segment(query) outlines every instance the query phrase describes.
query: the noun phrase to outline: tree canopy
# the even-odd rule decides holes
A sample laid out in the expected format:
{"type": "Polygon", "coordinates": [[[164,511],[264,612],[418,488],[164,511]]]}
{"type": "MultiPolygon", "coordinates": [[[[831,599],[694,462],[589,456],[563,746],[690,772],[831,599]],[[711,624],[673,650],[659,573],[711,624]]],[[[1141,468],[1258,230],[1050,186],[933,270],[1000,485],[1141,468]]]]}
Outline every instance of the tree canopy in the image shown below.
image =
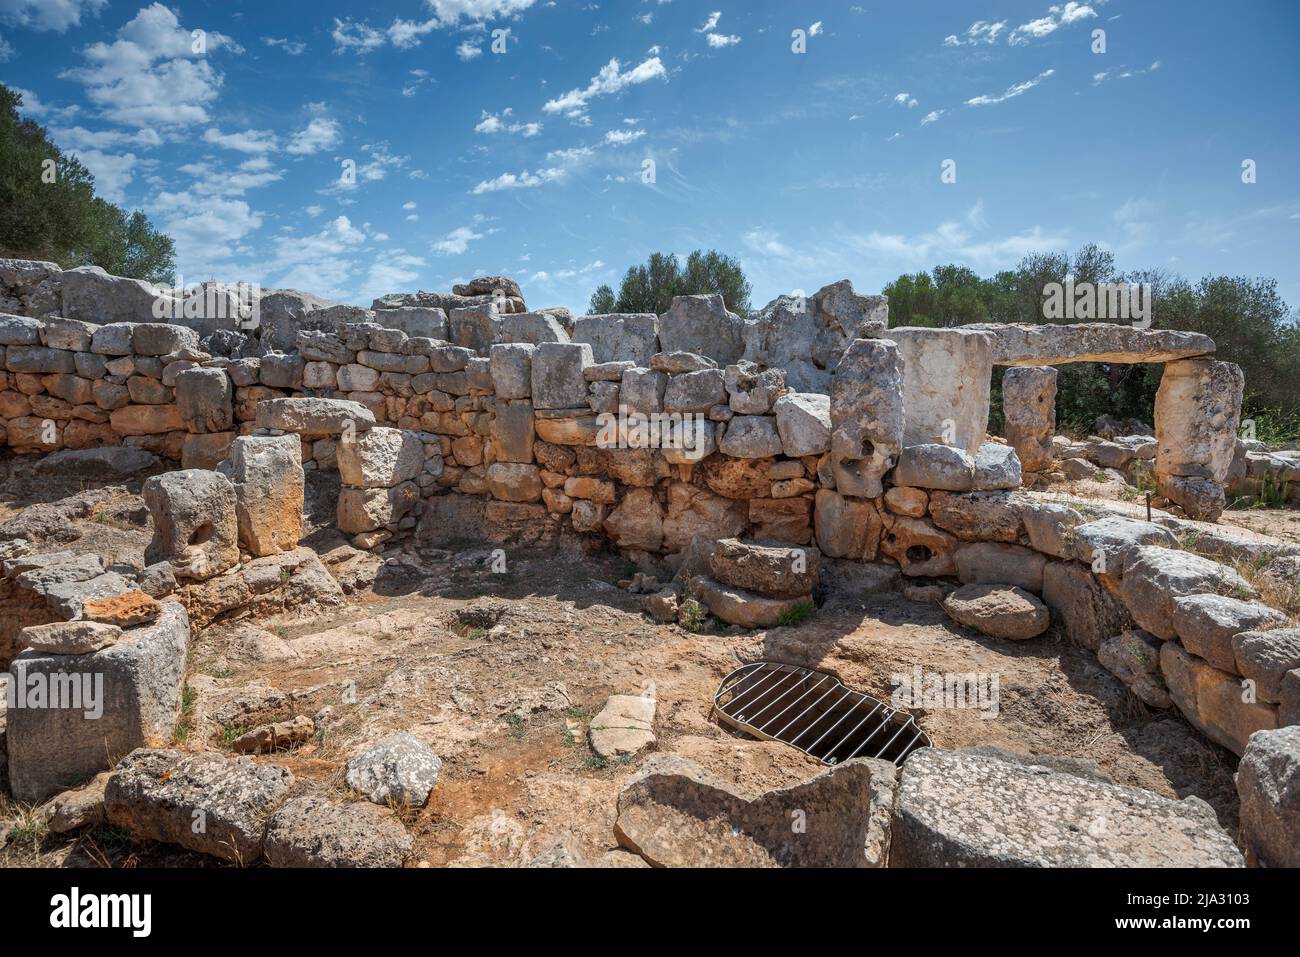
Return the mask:
{"type": "Polygon", "coordinates": [[[668,310],[674,297],[681,295],[720,294],[729,309],[745,315],[750,309],[751,287],[739,263],[734,259],[713,250],[706,252],[696,250],[688,255],[684,267],[674,254],[653,253],[645,264],[629,267],[616,295],[610,286],[602,285],[592,295],[589,306],[590,314],[627,313],[649,313],[662,314],[668,310]]]}
{"type": "Polygon", "coordinates": [[[63,153],[50,141],[46,131],[34,121],[19,117],[21,95],[0,83],[0,256],[52,261],[66,268],[94,264],[113,274],[159,282],[174,282],[174,245],[171,238],[155,229],[141,211],[128,212],[94,194],[94,178],[78,158],[63,153]]]}

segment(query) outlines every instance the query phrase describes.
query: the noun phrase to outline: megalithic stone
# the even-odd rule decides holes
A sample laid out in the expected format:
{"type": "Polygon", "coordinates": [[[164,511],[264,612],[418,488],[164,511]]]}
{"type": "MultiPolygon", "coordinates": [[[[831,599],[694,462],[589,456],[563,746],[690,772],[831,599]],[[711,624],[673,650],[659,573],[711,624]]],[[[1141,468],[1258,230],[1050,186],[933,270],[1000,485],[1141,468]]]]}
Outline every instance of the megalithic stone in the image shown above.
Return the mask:
{"type": "Polygon", "coordinates": [[[1056,428],[1056,403],[1058,371],[1048,366],[1011,368],[1004,373],[1002,383],[1002,400],[1006,437],[1018,456],[1024,470],[1028,472],[1042,471],[1050,465],[1052,460],[1052,441],[1056,428]]]}
{"type": "Polygon", "coordinates": [[[904,407],[903,391],[904,369],[900,349],[890,340],[860,339],[850,344],[833,373],[831,396],[831,457],[836,488],[841,495],[874,498],[883,494],[882,477],[896,462],[903,445],[904,407]]]}
{"type": "Polygon", "coordinates": [[[976,455],[986,436],[988,423],[994,338],[988,333],[961,329],[941,329],[904,327],[889,330],[886,336],[897,344],[903,362],[904,446],[939,443],[962,449],[972,456],[976,455]]]}
{"type": "Polygon", "coordinates": [[[1244,388],[1244,374],[1236,364],[1204,358],[1193,358],[1167,363],[1155,401],[1155,423],[1157,438],[1155,470],[1159,493],[1182,507],[1191,518],[1215,521],[1224,508],[1226,496],[1223,487],[1234,459],[1244,388]]]}

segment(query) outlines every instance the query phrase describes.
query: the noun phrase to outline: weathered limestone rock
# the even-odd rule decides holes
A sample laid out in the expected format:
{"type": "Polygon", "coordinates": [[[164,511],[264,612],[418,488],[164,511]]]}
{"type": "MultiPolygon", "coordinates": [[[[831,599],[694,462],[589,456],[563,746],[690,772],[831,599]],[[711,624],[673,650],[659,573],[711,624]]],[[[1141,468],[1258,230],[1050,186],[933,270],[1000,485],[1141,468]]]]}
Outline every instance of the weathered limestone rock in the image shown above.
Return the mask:
{"type": "Polygon", "coordinates": [[[904,446],[941,443],[953,446],[975,456],[987,433],[992,366],[993,338],[970,327],[947,329],[903,327],[889,330],[887,336],[897,344],[903,364],[904,446]]]}
{"type": "Polygon", "coordinates": [[[956,575],[956,567],[954,555],[958,542],[956,538],[925,520],[902,517],[898,517],[884,531],[880,544],[880,553],[896,561],[904,575],[911,577],[946,577],[956,575]]]}
{"type": "Polygon", "coordinates": [[[1008,585],[978,584],[964,586],[948,595],[943,602],[944,611],[955,621],[991,637],[1020,641],[1036,637],[1046,631],[1050,624],[1050,614],[1046,606],[1033,595],[1023,589],[1008,585]]]}
{"type": "Polygon", "coordinates": [[[517,463],[497,462],[488,467],[486,477],[490,492],[497,499],[509,502],[531,502],[540,500],[543,487],[539,470],[535,465],[517,463]]]}
{"type": "Polygon", "coordinates": [[[1153,545],[1176,550],[1178,544],[1177,538],[1168,529],[1150,522],[1114,516],[1104,518],[1076,526],[1071,534],[1069,546],[1070,556],[1090,566],[1096,573],[1117,577],[1122,574],[1130,555],[1138,546],[1153,545]]]}
{"type": "Polygon", "coordinates": [[[242,754],[267,753],[278,750],[286,750],[309,741],[315,733],[315,725],[311,718],[299,714],[290,721],[275,722],[259,726],[236,738],[230,745],[234,752],[242,754]]]}
{"type": "MultiPolygon", "coordinates": [[[[785,371],[779,368],[762,369],[754,363],[744,361],[725,367],[724,378],[728,405],[733,413],[745,415],[759,415],[771,412],[775,401],[788,391],[785,385],[785,371]]],[[[827,400],[827,418],[829,422],[829,406],[827,400]]]]}
{"type": "Polygon", "coordinates": [[[681,552],[697,534],[713,540],[740,536],[747,526],[748,510],[745,503],[728,499],[688,483],[674,482],[669,486],[667,514],[663,522],[664,550],[669,553],[681,552]]]}
{"type": "Polygon", "coordinates": [[[1215,352],[1215,344],[1211,338],[1199,333],[1138,328],[1130,324],[1108,323],[1054,324],[976,324],[966,327],[984,332],[992,336],[994,363],[1006,366],[1052,366],[1075,362],[1166,363],[1215,352]]]}
{"type": "Polygon", "coordinates": [[[1030,544],[1035,550],[1057,558],[1071,557],[1073,542],[1071,531],[1086,520],[1080,513],[1067,505],[1033,500],[1018,502],[1017,509],[1030,544]]]}
{"type": "Polygon", "coordinates": [[[1240,824],[1241,840],[1250,863],[1272,868],[1300,868],[1300,726],[1287,726],[1276,730],[1259,732],[1251,736],[1236,774],[1236,786],[1240,801],[1240,824]]]}
{"type": "Polygon", "coordinates": [[[122,635],[122,629],[116,625],[80,620],[31,626],[22,629],[21,638],[28,649],[41,654],[52,655],[82,655],[91,654],[116,644],[122,635]]]}
{"type": "Polygon", "coordinates": [[[277,804],[286,797],[295,779],[286,767],[255,762],[247,758],[227,759],[213,752],[186,754],[178,751],[138,749],[125,756],[108,782],[105,794],[105,816],[109,822],[128,831],[137,840],[151,840],[170,843],[247,867],[262,858],[267,820],[277,804]]]}
{"type": "Polygon", "coordinates": [[[155,404],[151,405],[129,405],[115,409],[109,414],[112,431],[124,436],[147,436],[183,430],[186,426],[177,406],[173,404],[155,404]]]}
{"type": "Polygon", "coordinates": [[[830,451],[832,434],[831,401],[828,396],[808,393],[787,393],[776,399],[772,407],[785,455],[795,459],[806,456],[818,456],[830,451]]]}
{"type": "Polygon", "coordinates": [[[1124,604],[1103,587],[1087,567],[1071,561],[1063,562],[1049,562],[1044,570],[1043,600],[1052,609],[1070,639],[1084,648],[1096,652],[1103,641],[1132,627],[1134,623],[1124,604]]]}
{"type": "Polygon", "coordinates": [[[831,387],[831,464],[836,488],[843,495],[867,498],[879,497],[883,493],[882,477],[895,463],[903,445],[904,408],[903,403],[904,370],[899,349],[887,340],[857,339],[850,344],[834,370],[831,387]]]}
{"type": "Polygon", "coordinates": [[[1053,367],[1031,367],[1009,369],[1004,373],[1002,383],[1002,398],[1006,438],[1015,449],[1024,470],[1030,472],[1043,471],[1050,466],[1053,458],[1051,441],[1056,429],[1056,400],[1058,373],[1053,367]]]}
{"type": "Polygon", "coordinates": [[[354,756],[347,761],[346,780],[348,785],[376,804],[385,804],[391,801],[398,805],[416,808],[424,806],[442,770],[442,761],[427,745],[408,733],[394,732],[372,747],[354,756]]]}
{"type": "Polygon", "coordinates": [[[567,343],[545,342],[538,345],[532,361],[531,376],[532,401],[535,409],[568,409],[586,406],[588,388],[582,370],[594,362],[591,346],[584,343],[567,343]]]}
{"type": "Polygon", "coordinates": [[[738,315],[729,311],[720,295],[690,295],[675,297],[669,310],[659,318],[659,341],[662,352],[688,352],[713,358],[721,367],[739,362],[745,351],[746,322],[738,315]]]}
{"type": "Polygon", "coordinates": [[[338,530],[346,534],[353,535],[382,529],[403,519],[420,499],[420,488],[415,482],[405,482],[392,488],[365,489],[346,487],[340,490],[337,513],[338,530]]]}
{"type": "Polygon", "coordinates": [[[656,706],[656,699],[651,697],[628,695],[611,695],[603,708],[591,721],[589,733],[592,748],[600,757],[610,760],[633,756],[646,748],[654,745],[656,740],[653,729],[656,706]]]}
{"type": "Polygon", "coordinates": [[[1189,553],[1150,545],[1137,545],[1129,550],[1120,588],[1120,596],[1135,621],[1145,630],[1165,641],[1177,636],[1173,623],[1173,602],[1177,597],[1208,593],[1247,598],[1254,596],[1254,591],[1244,579],[1229,567],[1189,553]]]}
{"type": "Polygon", "coordinates": [[[221,471],[234,485],[239,541],[242,547],[254,556],[261,557],[297,548],[302,535],[305,483],[301,460],[302,443],[298,436],[290,434],[279,436],[242,436],[232,441],[226,462],[222,463],[221,471]]]}
{"type": "Polygon", "coordinates": [[[667,754],[651,756],[620,792],[615,834],[620,845],[638,854],[656,867],[882,867],[890,843],[889,828],[897,771],[889,762],[858,758],[824,772],[804,783],[755,795],[720,780],[686,759],[667,754]],[[796,810],[808,826],[796,831],[790,826],[796,810]]]}
{"type": "Polygon", "coordinates": [[[1097,651],[1098,662],[1128,687],[1138,698],[1151,707],[1162,709],[1172,707],[1172,702],[1160,670],[1160,648],[1162,643],[1154,637],[1138,629],[1130,629],[1103,641],[1097,651]]]}
{"type": "Polygon", "coordinates": [[[776,419],[770,416],[736,416],[728,423],[724,436],[718,444],[719,451],[726,455],[742,459],[761,459],[781,454],[783,450],[783,444],[777,428],[776,419]]]}
{"type": "Polygon", "coordinates": [[[337,445],[337,465],[343,483],[354,488],[390,488],[418,477],[424,465],[424,449],[419,437],[412,431],[383,427],[378,427],[356,433],[352,440],[345,436],[337,445]]]}
{"type": "Polygon", "coordinates": [[[177,577],[198,580],[208,579],[239,563],[237,505],[235,489],[223,474],[202,470],[183,470],[153,476],[143,484],[143,500],[153,519],[153,537],[145,552],[145,563],[149,565],[162,561],[170,562],[177,577]]]}
{"type": "Polygon", "coordinates": [[[1171,622],[1178,639],[1188,651],[1223,671],[1238,671],[1232,640],[1240,634],[1283,625],[1287,620],[1285,615],[1263,604],[1212,594],[1195,594],[1173,598],[1171,622]]]}
{"type": "Polygon", "coordinates": [[[1220,829],[1213,809],[1198,797],[1174,800],[1137,788],[1090,779],[1042,766],[1029,756],[1014,760],[966,751],[920,750],[903,765],[896,807],[890,857],[891,867],[1242,867],[1243,861],[1231,838],[1220,829]]]}
{"type": "Polygon", "coordinates": [[[62,834],[102,823],[104,819],[104,797],[107,784],[111,776],[109,772],[101,772],[83,787],[62,792],[50,800],[41,810],[49,830],[53,833],[62,834]]]}
{"type": "Polygon", "coordinates": [[[884,497],[884,503],[887,510],[893,514],[916,518],[923,518],[928,514],[929,496],[925,490],[900,486],[895,486],[886,491],[884,497]]]}
{"type": "Polygon", "coordinates": [[[608,314],[575,317],[571,342],[590,344],[596,364],[630,360],[635,366],[648,367],[652,356],[660,352],[658,333],[659,318],[653,314],[608,314]]]}
{"type": "Polygon", "coordinates": [[[1003,584],[1012,585],[1036,593],[1042,591],[1044,570],[1047,561],[1045,556],[1023,546],[994,542],[977,542],[960,545],[954,553],[958,579],[964,584],[1003,584]]]}
{"type": "Polygon", "coordinates": [[[1214,487],[1224,484],[1234,457],[1244,389],[1244,376],[1238,365],[1206,359],[1187,359],[1167,364],[1156,399],[1155,410],[1157,441],[1155,472],[1161,494],[1182,506],[1191,518],[1216,521],[1223,506],[1223,491],[1214,487]]]}
{"type": "Polygon", "coordinates": [[[1236,635],[1231,642],[1238,673],[1254,683],[1254,689],[1260,701],[1277,704],[1283,699],[1282,684],[1287,673],[1300,667],[1300,629],[1286,628],[1267,631],[1253,631],[1236,635]]]}
{"type": "Polygon", "coordinates": [[[527,464],[532,463],[535,432],[535,418],[532,403],[526,399],[505,400],[498,398],[494,406],[494,414],[491,430],[492,445],[496,461],[527,464]]]}
{"type": "Polygon", "coordinates": [[[745,500],[768,495],[772,488],[772,481],[768,474],[772,460],[768,458],[750,459],[738,459],[725,456],[716,456],[701,465],[700,474],[705,484],[713,491],[728,498],[745,500]]]}
{"type": "Polygon", "coordinates": [[[339,803],[311,794],[287,800],[271,817],[267,827],[264,849],[266,862],[274,868],[400,868],[410,853],[414,842],[393,810],[361,802],[339,803]]]}
{"type": "Polygon", "coordinates": [[[829,394],[831,387],[831,375],[844,351],[856,339],[883,339],[888,322],[888,301],[884,296],[858,296],[849,280],[842,280],[822,288],[812,296],[783,295],[754,313],[746,327],[745,359],[785,371],[788,385],[797,391],[829,394]]]}
{"type": "Polygon", "coordinates": [[[313,398],[273,399],[259,402],[256,407],[256,424],[258,428],[292,432],[311,438],[323,438],[337,436],[348,431],[363,432],[373,427],[376,421],[373,413],[360,403],[348,400],[313,398]]]}
{"type": "Polygon", "coordinates": [[[716,369],[708,368],[671,376],[664,394],[663,407],[665,412],[694,413],[706,412],[711,408],[724,400],[726,396],[722,372],[716,369]]]}
{"type": "Polygon", "coordinates": [[[498,400],[526,399],[531,396],[532,359],[537,347],[529,343],[500,343],[492,346],[490,353],[490,369],[495,394],[498,400]]]}
{"type": "Polygon", "coordinates": [[[1009,446],[991,442],[982,444],[974,460],[974,473],[971,488],[976,491],[1003,490],[1019,488],[1022,483],[1022,467],[1016,451],[1009,446]]]}
{"type": "Polygon", "coordinates": [[[1015,543],[1019,541],[1023,526],[1021,519],[1023,499],[1014,493],[1001,490],[988,492],[958,493],[935,491],[929,495],[929,507],[931,518],[936,526],[965,541],[1015,543]]]}
{"type": "Polygon", "coordinates": [[[212,368],[193,368],[180,373],[176,380],[176,400],[180,415],[187,429],[193,433],[218,433],[228,431],[233,423],[233,386],[224,369],[212,368]]]}
{"type": "Polygon", "coordinates": [[[653,491],[648,488],[633,488],[627,492],[618,507],[614,509],[604,521],[604,530],[620,548],[658,552],[662,550],[664,538],[664,511],[653,491]]]}
{"type": "MultiPolygon", "coordinates": [[[[86,597],[81,604],[83,618],[88,621],[125,628],[154,621],[161,615],[162,607],[158,600],[141,590],[131,590],[102,598],[86,597]]],[[[164,563],[161,568],[171,568],[164,563]]]]}
{"type": "Polygon", "coordinates": [[[912,445],[902,450],[893,477],[896,484],[912,487],[953,491],[968,491],[973,488],[975,476],[975,459],[962,449],[944,444],[927,443],[912,445]]]}
{"type": "Polygon", "coordinates": [[[1210,739],[1239,755],[1244,753],[1248,739],[1256,731],[1277,728],[1277,707],[1243,699],[1247,697],[1242,681],[1236,676],[1219,670],[1187,652],[1174,641],[1167,641],[1161,646],[1160,657],[1161,671],[1173,702],[1188,721],[1210,739]]]}
{"type": "Polygon", "coordinates": [[[875,505],[868,500],[847,498],[830,489],[819,489],[816,494],[814,508],[816,537],[819,548],[827,557],[867,561],[875,561],[880,545],[883,525],[875,505]]]}
{"type": "Polygon", "coordinates": [[[147,450],[131,446],[107,446],[103,447],[58,451],[46,456],[35,467],[36,471],[45,474],[94,478],[126,478],[135,476],[160,464],[158,457],[147,450]]]}
{"type": "Polygon", "coordinates": [[[760,545],[732,538],[718,541],[710,558],[710,568],[715,579],[720,583],[775,598],[807,598],[818,581],[819,553],[813,548],[784,548],[760,545]]]}
{"type": "Polygon", "coordinates": [[[190,635],[190,621],[183,605],[167,601],[157,622],[125,632],[118,642],[96,653],[83,655],[51,655],[29,650],[15,658],[8,672],[15,697],[7,712],[7,745],[11,791],[19,800],[38,801],[65,788],[67,783],[104,770],[113,757],[171,737],[179,710],[190,635]]]}
{"type": "Polygon", "coordinates": [[[631,412],[649,413],[663,411],[663,404],[668,383],[668,378],[664,373],[644,368],[629,368],[622,373],[620,388],[620,403],[631,412]]]}

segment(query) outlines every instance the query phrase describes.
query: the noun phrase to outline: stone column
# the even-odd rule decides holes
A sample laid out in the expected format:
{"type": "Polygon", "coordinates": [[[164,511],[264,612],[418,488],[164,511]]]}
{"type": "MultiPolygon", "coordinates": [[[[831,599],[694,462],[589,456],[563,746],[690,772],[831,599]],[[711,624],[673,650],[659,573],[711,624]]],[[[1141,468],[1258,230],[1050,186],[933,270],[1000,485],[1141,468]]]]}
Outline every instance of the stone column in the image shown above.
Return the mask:
{"type": "Polygon", "coordinates": [[[1010,368],[1004,372],[1002,384],[1002,400],[1006,438],[1015,450],[1025,472],[1035,472],[1047,469],[1052,460],[1052,440],[1056,426],[1056,401],[1058,371],[1050,366],[1010,368]]]}
{"type": "Polygon", "coordinates": [[[1234,364],[1206,358],[1194,358],[1167,363],[1155,403],[1155,424],[1157,439],[1155,473],[1160,494],[1183,508],[1191,518],[1216,522],[1226,503],[1224,485],[1233,461],[1244,390],[1244,373],[1234,364]]]}
{"type": "Polygon", "coordinates": [[[836,488],[841,495],[875,499],[883,494],[882,478],[896,463],[903,444],[904,404],[904,375],[899,349],[892,341],[860,339],[850,344],[833,373],[830,408],[831,426],[831,459],[836,488]]]}
{"type": "Polygon", "coordinates": [[[976,456],[987,434],[994,339],[989,333],[958,328],[942,329],[904,327],[887,331],[887,338],[897,343],[903,361],[904,447],[926,444],[943,444],[962,449],[972,456],[976,456]]]}

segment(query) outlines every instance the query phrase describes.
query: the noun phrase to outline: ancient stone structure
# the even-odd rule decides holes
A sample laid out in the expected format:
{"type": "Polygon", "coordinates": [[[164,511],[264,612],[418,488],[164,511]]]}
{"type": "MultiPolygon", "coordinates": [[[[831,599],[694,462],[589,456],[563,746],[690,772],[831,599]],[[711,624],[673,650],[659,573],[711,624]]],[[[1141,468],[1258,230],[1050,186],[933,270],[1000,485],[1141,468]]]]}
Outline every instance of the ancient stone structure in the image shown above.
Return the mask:
{"type": "MultiPolygon", "coordinates": [[[[677,577],[645,587],[645,611],[662,621],[690,614],[691,603],[740,628],[781,628],[812,614],[823,564],[872,565],[992,640],[1034,641],[1054,621],[1150,707],[1175,709],[1212,741],[1252,758],[1247,843],[1258,860],[1286,860],[1279,835],[1294,834],[1296,810],[1275,779],[1290,773],[1269,756],[1280,747],[1294,764],[1294,736],[1273,737],[1300,720],[1300,640],[1226,563],[1247,546],[1196,527],[1199,555],[1178,546],[1189,525],[1176,515],[1099,517],[1022,491],[1024,477],[1076,459],[1092,470],[1153,468],[1161,496],[1189,518],[1217,518],[1227,486],[1300,465],[1237,442],[1241,370],[1209,357],[1215,345],[1203,336],[1106,325],[887,329],[887,304],[838,282],[807,298],[785,297],[748,318],[730,312],[718,296],[681,297],[664,316],[586,316],[528,309],[516,284],[493,276],[444,293],[386,296],[365,311],[282,290],[261,295],[259,325],[147,321],[157,290],[95,272],[5,261],[0,274],[0,380],[0,439],[16,452],[66,456],[113,446],[182,467],[149,477],[142,492],[154,526],[145,570],[132,579],[89,556],[34,555],[7,542],[0,600],[14,625],[0,626],[0,659],[16,675],[92,666],[113,680],[106,720],[8,714],[8,761],[15,795],[43,799],[69,775],[104,771],[107,757],[159,745],[175,720],[190,629],[240,606],[255,609],[306,579],[327,602],[342,594],[302,539],[305,472],[338,473],[337,527],[358,548],[379,550],[407,535],[430,545],[546,543],[564,535],[671,565],[677,577]],[[1168,362],[1156,409],[1155,436],[1118,436],[1076,445],[1054,439],[1055,364],[1077,361],[1168,362]],[[1007,442],[987,435],[993,366],[1003,364],[1007,442]],[[57,737],[67,760],[37,760],[57,737]],[[189,612],[170,597],[185,589],[189,612]]],[[[1239,864],[1198,806],[1041,776],[987,756],[910,760],[896,788],[893,771],[852,763],[790,794],[743,796],[684,766],[656,759],[619,802],[619,842],[655,863],[689,860],[692,848],[664,839],[655,822],[677,818],[670,793],[745,821],[753,840],[728,852],[746,863],[801,862],[776,840],[777,814],[793,800],[838,801],[851,790],[858,816],[807,862],[863,863],[864,838],[886,847],[871,795],[892,805],[898,861],[928,865],[949,852],[968,862],[1239,864]],[[1074,806],[1113,806],[1138,836],[1120,851],[1054,834],[1050,847],[1025,834],[998,848],[954,822],[932,782],[953,775],[969,778],[984,808],[996,809],[1012,792],[1025,814],[1039,813],[1053,787],[1074,806]],[[1161,851],[1150,836],[1172,827],[1182,837],[1161,851]]],[[[106,786],[107,820],[234,861],[303,862],[316,828],[372,828],[377,844],[342,837],[323,858],[402,859],[405,833],[388,816],[317,801],[279,806],[293,780],[245,759],[219,763],[165,751],[134,751],[106,786]],[[261,805],[216,807],[225,849],[181,833],[181,813],[211,784],[247,787],[261,805]],[[145,822],[140,808],[168,807],[145,822]]],[[[355,758],[348,780],[374,800],[425,801],[442,763],[400,737],[355,758]]],[[[653,738],[653,698],[611,702],[635,740],[603,741],[612,756],[632,756],[653,738]]]]}

